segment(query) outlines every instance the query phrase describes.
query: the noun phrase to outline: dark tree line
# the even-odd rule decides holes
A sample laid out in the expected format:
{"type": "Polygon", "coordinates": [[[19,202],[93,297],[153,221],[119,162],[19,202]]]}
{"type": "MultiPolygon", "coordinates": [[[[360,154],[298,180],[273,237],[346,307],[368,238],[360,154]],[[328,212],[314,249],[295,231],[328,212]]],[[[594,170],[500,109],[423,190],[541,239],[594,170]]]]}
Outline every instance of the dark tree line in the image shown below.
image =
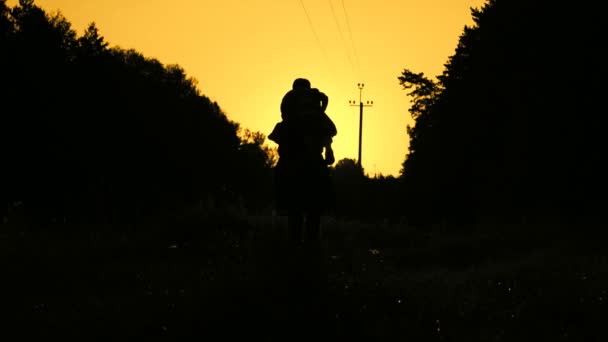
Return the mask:
{"type": "Polygon", "coordinates": [[[464,29],[454,54],[447,62],[443,73],[434,82],[422,74],[405,69],[398,80],[414,99],[410,111],[416,124],[408,129],[411,147],[403,166],[401,178],[406,188],[406,211],[412,216],[464,222],[474,221],[481,217],[493,217],[501,220],[540,219],[577,220],[601,215],[606,205],[606,152],[605,123],[606,63],[601,52],[606,31],[600,6],[590,2],[575,4],[545,0],[489,0],[483,7],[471,10],[475,25],[464,29]]]}
{"type": "Polygon", "coordinates": [[[372,177],[357,163],[355,159],[345,158],[335,163],[330,169],[333,183],[335,202],[331,215],[341,219],[368,222],[375,222],[386,221],[395,222],[402,221],[404,214],[402,206],[402,187],[399,179],[391,176],[376,175],[372,177]]]}
{"type": "MultiPolygon", "coordinates": [[[[264,145],[264,135],[240,129],[238,124],[228,119],[217,103],[199,93],[194,80],[178,65],[165,65],[136,51],[109,46],[93,23],[79,37],[61,14],[48,15],[31,0],[22,0],[11,9],[0,0],[0,78],[2,166],[0,173],[0,210],[7,217],[16,205],[40,222],[69,221],[133,221],[150,214],[160,214],[188,204],[237,205],[260,211],[272,204],[272,180],[273,152],[264,145]]],[[[606,181],[603,96],[606,71],[601,52],[604,35],[600,8],[593,4],[568,5],[544,0],[490,0],[482,8],[471,10],[475,25],[465,28],[454,53],[436,80],[406,69],[398,79],[414,99],[410,112],[416,124],[408,129],[411,149],[403,164],[401,177],[368,177],[350,160],[341,160],[332,170],[337,192],[337,215],[352,217],[399,217],[470,222],[486,216],[506,220],[591,217],[600,215],[606,204],[606,181]]]]}
{"type": "Polygon", "coordinates": [[[43,222],[99,222],[104,221],[131,222],[145,215],[169,212],[177,207],[200,202],[230,202],[260,210],[270,203],[271,195],[267,185],[271,184],[272,152],[263,144],[264,136],[258,133],[243,131],[238,124],[228,119],[218,104],[198,92],[195,79],[188,77],[180,66],[163,64],[136,51],[109,47],[93,23],[80,38],[61,14],[48,15],[31,0],[22,0],[11,9],[4,0],[0,0],[0,80],[2,167],[0,182],[1,209],[7,216],[16,205],[25,209],[28,217],[43,222]]]}

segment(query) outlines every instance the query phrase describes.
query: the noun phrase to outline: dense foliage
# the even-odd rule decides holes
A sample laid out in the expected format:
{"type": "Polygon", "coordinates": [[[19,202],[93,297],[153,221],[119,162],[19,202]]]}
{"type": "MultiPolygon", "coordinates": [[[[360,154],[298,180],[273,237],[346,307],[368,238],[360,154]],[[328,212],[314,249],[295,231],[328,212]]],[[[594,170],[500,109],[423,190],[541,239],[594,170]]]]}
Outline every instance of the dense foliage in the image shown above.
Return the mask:
{"type": "Polygon", "coordinates": [[[22,0],[12,9],[2,0],[0,4],[0,100],[3,106],[0,122],[2,128],[3,164],[0,182],[3,209],[10,210],[17,205],[26,208],[28,217],[44,222],[69,221],[106,221],[131,222],[147,214],[166,212],[183,205],[200,202],[217,204],[222,199],[259,209],[270,204],[271,194],[268,188],[273,160],[261,134],[240,129],[238,124],[228,119],[217,103],[198,92],[195,81],[179,65],[165,65],[136,51],[109,47],[93,22],[80,38],[61,14],[48,15],[31,0],[22,0]]]}
{"type": "Polygon", "coordinates": [[[419,73],[405,69],[399,79],[414,101],[410,111],[416,123],[410,128],[410,151],[403,165],[402,176],[407,188],[407,211],[412,215],[467,222],[490,216],[501,220],[542,219],[574,219],[600,215],[606,203],[606,168],[602,160],[607,146],[603,133],[605,120],[603,112],[606,66],[600,53],[604,31],[599,5],[588,3],[578,5],[544,0],[490,0],[482,8],[471,10],[475,26],[465,27],[454,54],[447,62],[443,73],[434,81],[419,73]]]}

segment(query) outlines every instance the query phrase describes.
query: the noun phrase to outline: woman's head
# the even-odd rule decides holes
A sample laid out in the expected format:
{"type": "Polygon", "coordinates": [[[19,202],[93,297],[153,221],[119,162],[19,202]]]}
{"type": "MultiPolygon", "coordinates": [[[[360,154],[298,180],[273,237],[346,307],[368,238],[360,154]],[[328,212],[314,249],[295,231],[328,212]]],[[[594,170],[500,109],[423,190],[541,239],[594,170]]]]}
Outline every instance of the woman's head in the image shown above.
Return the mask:
{"type": "Polygon", "coordinates": [[[292,89],[296,90],[297,89],[309,89],[311,88],[311,84],[309,80],[302,78],[296,78],[298,79],[294,80],[292,87],[292,89]]]}

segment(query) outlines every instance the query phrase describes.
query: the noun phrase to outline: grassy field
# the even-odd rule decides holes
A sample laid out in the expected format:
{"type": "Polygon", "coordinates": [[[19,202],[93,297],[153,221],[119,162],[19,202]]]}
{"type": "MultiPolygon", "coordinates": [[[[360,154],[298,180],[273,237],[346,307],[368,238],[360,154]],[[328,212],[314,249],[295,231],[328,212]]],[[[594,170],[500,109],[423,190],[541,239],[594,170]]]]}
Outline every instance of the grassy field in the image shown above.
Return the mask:
{"type": "Polygon", "coordinates": [[[315,338],[398,339],[412,341],[607,341],[605,326],[608,321],[608,263],[602,235],[576,233],[548,225],[476,226],[460,232],[451,232],[449,227],[420,228],[400,224],[347,222],[329,218],[324,219],[321,245],[292,250],[285,245],[285,220],[279,217],[248,217],[231,213],[193,215],[162,224],[76,226],[62,225],[39,227],[7,222],[0,231],[3,308],[5,315],[3,334],[116,338],[149,336],[184,337],[245,337],[288,341],[315,338]]]}

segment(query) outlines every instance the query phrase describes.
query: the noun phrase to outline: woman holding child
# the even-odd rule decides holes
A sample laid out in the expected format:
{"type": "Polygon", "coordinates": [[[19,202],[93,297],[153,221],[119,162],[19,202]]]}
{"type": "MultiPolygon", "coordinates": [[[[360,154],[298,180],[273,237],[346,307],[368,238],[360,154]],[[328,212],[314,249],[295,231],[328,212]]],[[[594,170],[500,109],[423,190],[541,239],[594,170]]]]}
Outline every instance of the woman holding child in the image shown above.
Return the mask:
{"type": "Polygon", "coordinates": [[[277,207],[280,213],[288,215],[289,234],[290,242],[297,246],[303,243],[318,243],[320,231],[320,217],[322,213],[330,209],[333,204],[333,195],[328,166],[334,163],[333,151],[331,147],[333,137],[337,134],[336,126],[325,112],[328,104],[328,97],[317,89],[312,88],[309,81],[299,77],[293,83],[292,89],[286,93],[282,100],[281,107],[281,113],[282,121],[276,125],[269,138],[278,144],[279,160],[275,169],[275,183],[277,207]]]}

